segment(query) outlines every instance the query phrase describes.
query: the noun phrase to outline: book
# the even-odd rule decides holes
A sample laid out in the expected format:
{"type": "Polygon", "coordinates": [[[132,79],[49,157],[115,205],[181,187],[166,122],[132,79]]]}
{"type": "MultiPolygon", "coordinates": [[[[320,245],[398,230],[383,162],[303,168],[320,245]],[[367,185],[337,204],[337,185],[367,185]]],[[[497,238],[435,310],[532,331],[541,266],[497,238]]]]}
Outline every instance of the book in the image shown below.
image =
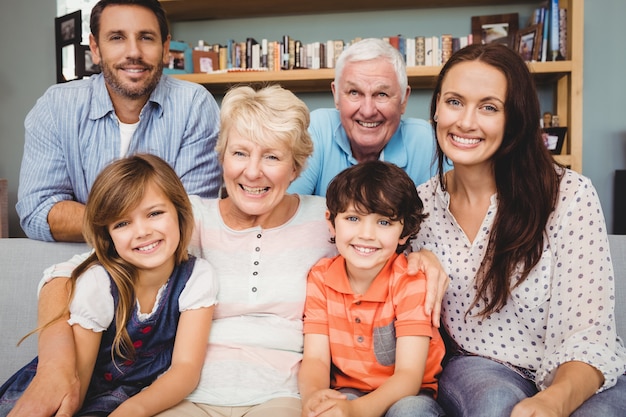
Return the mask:
{"type": "Polygon", "coordinates": [[[425,55],[425,65],[428,66],[433,66],[433,45],[432,38],[432,36],[425,37],[425,47],[424,51],[425,55]]]}
{"type": "Polygon", "coordinates": [[[452,54],[453,50],[453,38],[451,34],[442,34],[441,37],[441,64],[445,64],[452,54]]]}
{"type": "Polygon", "coordinates": [[[311,66],[310,64],[309,68],[314,69],[320,69],[320,42],[314,42],[310,45],[312,45],[312,52],[311,50],[312,59],[311,66]]]}
{"type": "Polygon", "coordinates": [[[423,36],[417,36],[415,39],[415,46],[416,50],[415,54],[416,60],[416,65],[419,66],[424,66],[425,64],[425,37],[423,36]]]}
{"type": "Polygon", "coordinates": [[[430,65],[436,66],[441,65],[441,51],[440,40],[439,36],[432,36],[432,64],[430,65]]]}
{"type": "Polygon", "coordinates": [[[262,39],[261,44],[261,51],[260,64],[261,68],[268,68],[269,64],[268,59],[269,54],[268,45],[268,40],[266,39],[262,39]]]}
{"type": "Polygon", "coordinates": [[[268,41],[268,52],[267,67],[270,71],[274,71],[276,70],[275,66],[274,51],[275,42],[273,41],[268,41]]]}
{"type": "Polygon", "coordinates": [[[559,34],[560,30],[559,27],[560,23],[559,10],[559,0],[550,0],[550,12],[549,45],[549,53],[548,60],[555,61],[559,59],[559,34]]]}
{"type": "Polygon", "coordinates": [[[550,30],[550,9],[545,7],[543,9],[543,33],[541,37],[541,53],[539,61],[544,62],[548,61],[548,50],[549,46],[548,41],[550,30]]]}
{"type": "Polygon", "coordinates": [[[219,69],[222,70],[226,70],[228,67],[228,63],[227,65],[228,60],[227,55],[228,51],[227,47],[221,47],[219,50],[219,69]]]}
{"type": "Polygon", "coordinates": [[[389,36],[388,39],[389,44],[395,48],[395,49],[400,50],[399,40],[399,36],[389,36]]]}
{"type": "Polygon", "coordinates": [[[288,69],[293,69],[295,64],[295,40],[290,38],[288,42],[288,69]]]}
{"type": "Polygon", "coordinates": [[[241,69],[245,69],[246,67],[246,42],[238,42],[236,45],[236,58],[234,67],[237,68],[241,69]]]}
{"type": "Polygon", "coordinates": [[[253,51],[253,47],[254,45],[258,45],[258,43],[254,38],[250,37],[249,36],[246,40],[245,59],[245,67],[248,68],[253,68],[253,56],[252,58],[253,51]]]}
{"type": "Polygon", "coordinates": [[[407,67],[411,67],[416,66],[416,55],[415,38],[411,37],[408,37],[404,39],[406,46],[405,50],[406,56],[406,65],[407,67]]]}
{"type": "Polygon", "coordinates": [[[334,56],[335,58],[334,47],[335,41],[333,40],[327,40],[326,43],[326,68],[334,68],[335,62],[334,56]]]}
{"type": "Polygon", "coordinates": [[[335,40],[334,43],[334,54],[333,63],[334,61],[333,68],[337,65],[336,64],[337,60],[342,52],[343,52],[344,46],[344,41],[342,40],[335,40]]]}
{"type": "Polygon", "coordinates": [[[288,70],[289,68],[289,47],[290,39],[288,35],[284,35],[283,38],[281,45],[281,63],[280,68],[284,70],[288,70]]]}
{"type": "Polygon", "coordinates": [[[568,55],[567,52],[567,41],[568,43],[567,35],[567,8],[559,8],[559,47],[560,57],[564,60],[566,60],[568,55]]]}
{"type": "Polygon", "coordinates": [[[227,64],[226,69],[230,69],[235,67],[235,61],[236,63],[235,55],[236,51],[235,50],[235,45],[236,43],[234,39],[229,39],[227,43],[227,64]]]}
{"type": "Polygon", "coordinates": [[[305,53],[305,51],[301,41],[300,40],[296,40],[294,46],[294,69],[305,68],[303,64],[303,57],[305,53]]]}
{"type": "Polygon", "coordinates": [[[258,43],[252,45],[251,61],[251,65],[247,67],[249,68],[256,69],[260,69],[261,67],[261,45],[258,43]]]}

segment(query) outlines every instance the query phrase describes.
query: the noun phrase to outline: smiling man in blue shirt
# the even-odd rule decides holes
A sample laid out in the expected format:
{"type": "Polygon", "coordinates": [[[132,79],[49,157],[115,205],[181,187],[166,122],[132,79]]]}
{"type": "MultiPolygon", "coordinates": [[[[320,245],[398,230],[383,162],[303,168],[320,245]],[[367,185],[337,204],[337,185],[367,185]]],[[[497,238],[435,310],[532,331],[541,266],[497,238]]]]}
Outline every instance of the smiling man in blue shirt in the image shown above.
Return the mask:
{"type": "Polygon", "coordinates": [[[163,67],[169,56],[170,33],[164,12],[157,0],[102,0],[92,9],[90,45],[95,64],[101,65],[102,73],[86,79],[52,86],[38,101],[25,120],[26,138],[19,182],[17,210],[22,227],[30,238],[49,241],[82,241],[82,215],[91,185],[101,169],[114,159],[139,152],[153,153],[164,159],[175,169],[189,194],[197,194],[206,197],[216,197],[221,183],[221,170],[214,148],[219,129],[219,109],[214,99],[203,86],[162,75],[163,67]]]}
{"type": "Polygon", "coordinates": [[[314,143],[314,151],[301,175],[290,185],[289,192],[325,196],[328,184],[339,172],[358,163],[374,160],[384,160],[399,166],[409,175],[416,185],[423,183],[436,173],[432,162],[434,157],[435,143],[432,127],[424,120],[413,118],[403,118],[410,93],[404,60],[399,52],[385,40],[368,38],[353,44],[342,53],[336,65],[335,79],[331,85],[336,109],[318,109],[311,112],[310,132],[314,143]]]}

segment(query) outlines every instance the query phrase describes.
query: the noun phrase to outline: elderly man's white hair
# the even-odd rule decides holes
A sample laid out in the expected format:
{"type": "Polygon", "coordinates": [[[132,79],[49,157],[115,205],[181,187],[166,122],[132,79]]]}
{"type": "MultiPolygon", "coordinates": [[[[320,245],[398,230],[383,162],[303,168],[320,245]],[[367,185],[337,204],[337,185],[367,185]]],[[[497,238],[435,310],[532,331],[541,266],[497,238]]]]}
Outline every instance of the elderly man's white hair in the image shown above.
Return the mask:
{"type": "MultiPolygon", "coordinates": [[[[388,61],[394,68],[400,88],[402,92],[406,91],[408,84],[405,61],[399,51],[386,41],[378,38],[366,38],[351,45],[340,54],[335,66],[335,77],[334,82],[336,87],[339,87],[345,64],[349,63],[372,60],[382,58],[388,61]]],[[[406,96],[402,95],[402,103],[406,96]]]]}

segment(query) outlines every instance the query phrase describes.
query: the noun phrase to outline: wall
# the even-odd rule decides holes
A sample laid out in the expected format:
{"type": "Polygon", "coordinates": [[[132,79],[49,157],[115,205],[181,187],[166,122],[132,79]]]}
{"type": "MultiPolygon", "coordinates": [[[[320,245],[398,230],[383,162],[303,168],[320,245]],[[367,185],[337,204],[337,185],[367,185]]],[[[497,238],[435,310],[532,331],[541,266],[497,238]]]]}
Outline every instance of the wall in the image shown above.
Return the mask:
{"type": "Polygon", "coordinates": [[[55,82],[55,67],[54,18],[56,14],[56,5],[55,1],[27,0],[11,2],[3,2],[0,17],[0,50],[3,58],[0,72],[0,177],[7,178],[9,183],[9,236],[24,236],[14,208],[17,198],[17,188],[20,164],[23,150],[24,134],[23,122],[26,115],[46,89],[55,82]]]}
{"type": "MultiPolygon", "coordinates": [[[[592,179],[598,191],[610,230],[612,225],[613,177],[615,169],[626,169],[626,116],[621,98],[626,97],[626,85],[622,79],[626,61],[626,55],[617,47],[615,53],[607,57],[608,43],[626,39],[626,27],[621,20],[626,14],[626,2],[615,2],[611,0],[586,0],[585,8],[584,119],[584,140],[583,173],[592,179]]],[[[55,81],[54,33],[55,1],[22,0],[11,4],[11,10],[0,15],[0,46],[4,58],[0,73],[0,177],[9,178],[10,236],[23,236],[14,210],[24,134],[23,120],[35,101],[55,81]]],[[[230,37],[240,39],[247,33],[259,38],[277,39],[286,33],[306,42],[332,37],[349,40],[357,36],[387,36],[399,33],[406,35],[451,33],[457,37],[470,31],[470,16],[511,12],[510,7],[431,9],[409,11],[298,16],[288,19],[268,18],[176,23],[172,25],[173,37],[194,43],[199,38],[207,41],[223,42],[230,37]]],[[[408,116],[427,117],[429,92],[413,92],[407,111],[408,116]]],[[[304,99],[311,108],[334,106],[330,94],[303,94],[304,99]]],[[[523,22],[530,16],[531,4],[512,8],[519,11],[523,22]]],[[[549,100],[547,92],[541,101],[549,100]]]]}
{"type": "MultiPolygon", "coordinates": [[[[591,178],[599,194],[610,231],[612,231],[613,218],[626,215],[626,213],[613,213],[613,187],[615,170],[626,169],[626,106],[623,101],[626,96],[626,84],[624,68],[626,68],[626,54],[621,47],[610,47],[626,39],[626,25],[619,21],[626,15],[626,2],[607,0],[586,0],[585,5],[585,46],[584,50],[583,127],[583,173],[591,178]]],[[[620,194],[626,194],[626,189],[621,189],[620,194]]]]}

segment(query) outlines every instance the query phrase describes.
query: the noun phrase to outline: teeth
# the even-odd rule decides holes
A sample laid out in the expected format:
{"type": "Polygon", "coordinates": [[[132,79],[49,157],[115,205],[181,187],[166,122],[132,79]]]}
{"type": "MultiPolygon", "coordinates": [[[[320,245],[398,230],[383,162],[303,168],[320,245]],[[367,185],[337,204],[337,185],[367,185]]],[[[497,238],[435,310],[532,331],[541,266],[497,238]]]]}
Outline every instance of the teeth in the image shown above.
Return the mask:
{"type": "Polygon", "coordinates": [[[462,144],[470,145],[479,143],[480,141],[480,139],[474,139],[464,138],[454,135],[452,135],[453,140],[462,144]]]}
{"type": "Polygon", "coordinates": [[[143,247],[137,248],[137,250],[142,251],[148,251],[154,248],[158,245],[159,242],[158,241],[143,247]]]}
{"type": "Polygon", "coordinates": [[[127,72],[135,73],[139,73],[145,71],[142,69],[126,69],[127,72]]]}
{"type": "Polygon", "coordinates": [[[255,194],[261,194],[267,191],[268,189],[268,187],[256,187],[254,188],[241,185],[242,189],[248,193],[255,194]]]}
{"type": "Polygon", "coordinates": [[[372,253],[376,251],[378,249],[374,248],[361,247],[359,246],[354,246],[354,249],[359,252],[366,254],[372,253]]]}
{"type": "Polygon", "coordinates": [[[360,125],[364,127],[371,128],[376,127],[381,123],[375,122],[359,122],[360,125]]]}

